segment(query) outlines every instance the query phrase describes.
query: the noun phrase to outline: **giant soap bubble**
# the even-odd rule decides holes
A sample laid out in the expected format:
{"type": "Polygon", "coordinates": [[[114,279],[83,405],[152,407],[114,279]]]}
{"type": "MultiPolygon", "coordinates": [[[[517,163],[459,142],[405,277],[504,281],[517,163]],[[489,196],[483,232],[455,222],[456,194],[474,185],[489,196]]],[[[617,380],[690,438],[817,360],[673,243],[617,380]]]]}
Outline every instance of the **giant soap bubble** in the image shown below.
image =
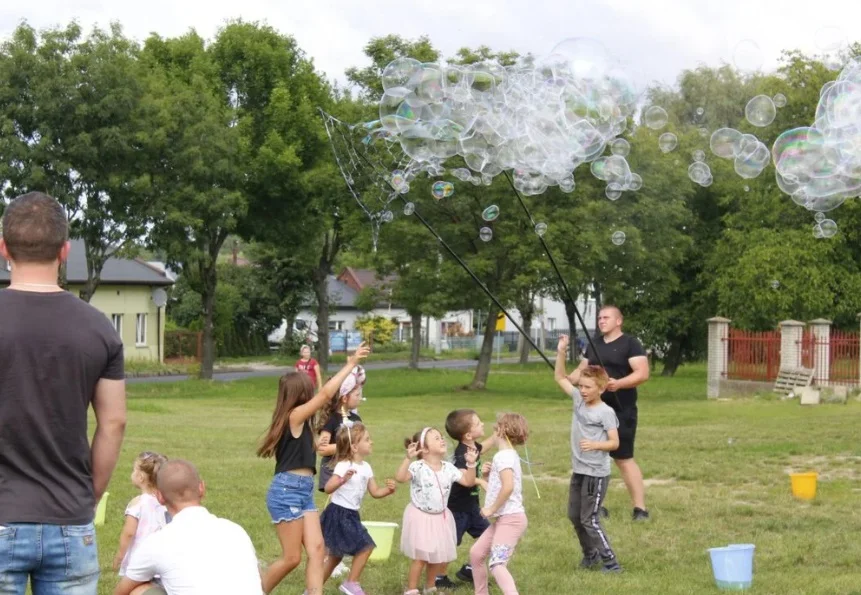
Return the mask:
{"type": "MultiPolygon", "coordinates": [[[[524,195],[540,194],[553,185],[568,193],[574,189],[574,169],[585,163],[592,164],[611,148],[609,157],[616,160],[602,165],[608,184],[617,184],[627,191],[634,179],[625,159],[631,144],[620,138],[641,97],[629,74],[602,43],[589,38],[571,38],[556,45],[548,56],[503,67],[494,61],[461,66],[443,66],[402,57],[391,62],[382,72],[383,95],[379,104],[379,134],[389,142],[398,142],[403,152],[429,173],[441,171],[444,160],[460,155],[469,169],[457,168],[451,174],[463,181],[489,185],[502,171],[511,170],[515,187],[524,195]]],[[[658,122],[666,123],[666,111],[657,107],[658,122]]]]}

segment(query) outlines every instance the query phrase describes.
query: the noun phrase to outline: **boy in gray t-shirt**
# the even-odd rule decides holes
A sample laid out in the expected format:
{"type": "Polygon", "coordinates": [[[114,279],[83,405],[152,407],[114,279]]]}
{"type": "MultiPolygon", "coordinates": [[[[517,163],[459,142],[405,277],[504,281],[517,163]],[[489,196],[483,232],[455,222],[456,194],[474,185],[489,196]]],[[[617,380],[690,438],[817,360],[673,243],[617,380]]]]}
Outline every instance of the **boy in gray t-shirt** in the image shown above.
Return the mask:
{"type": "Polygon", "coordinates": [[[570,380],[566,375],[565,362],[569,341],[567,336],[562,335],[559,340],[555,370],[555,379],[565,393],[573,398],[573,413],[571,431],[572,463],[573,471],[569,492],[568,516],[575,528],[584,556],[580,566],[585,569],[601,565],[604,572],[620,572],[621,568],[601,524],[600,511],[610,479],[610,453],[619,447],[618,422],[615,411],[600,399],[609,379],[605,370],[598,366],[589,366],[581,371],[575,371],[570,380]]]}

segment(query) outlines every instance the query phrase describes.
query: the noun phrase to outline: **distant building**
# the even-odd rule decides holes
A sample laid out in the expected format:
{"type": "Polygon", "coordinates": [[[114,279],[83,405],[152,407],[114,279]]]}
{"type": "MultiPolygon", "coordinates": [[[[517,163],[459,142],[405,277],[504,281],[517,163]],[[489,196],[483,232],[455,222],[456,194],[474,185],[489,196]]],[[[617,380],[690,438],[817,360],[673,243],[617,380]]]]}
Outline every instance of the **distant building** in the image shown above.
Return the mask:
{"type": "MultiPolygon", "coordinates": [[[[165,290],[174,284],[174,277],[161,267],[136,259],[109,257],[102,270],[100,284],[89,302],[112,321],[123,341],[126,359],[164,360],[164,327],[166,317],[162,308],[156,307],[153,293],[160,289],[165,290]]],[[[87,270],[84,241],[73,240],[66,268],[67,290],[77,295],[84,289],[87,278],[87,270]]],[[[9,286],[11,265],[0,256],[0,288],[9,286]]]]}

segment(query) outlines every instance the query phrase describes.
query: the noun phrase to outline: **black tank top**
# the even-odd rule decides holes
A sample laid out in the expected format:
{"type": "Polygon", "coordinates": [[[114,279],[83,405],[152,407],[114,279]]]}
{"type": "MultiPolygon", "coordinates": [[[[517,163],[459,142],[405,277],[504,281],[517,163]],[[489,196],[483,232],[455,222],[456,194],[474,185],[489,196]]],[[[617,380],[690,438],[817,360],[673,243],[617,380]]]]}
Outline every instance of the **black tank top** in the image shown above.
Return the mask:
{"type": "Polygon", "coordinates": [[[305,468],[310,469],[316,474],[316,453],[314,445],[313,433],[307,420],[303,425],[302,432],[299,438],[294,438],[288,424],[284,435],[279,442],[276,453],[276,468],[275,473],[280,473],[296,469],[305,468]]]}

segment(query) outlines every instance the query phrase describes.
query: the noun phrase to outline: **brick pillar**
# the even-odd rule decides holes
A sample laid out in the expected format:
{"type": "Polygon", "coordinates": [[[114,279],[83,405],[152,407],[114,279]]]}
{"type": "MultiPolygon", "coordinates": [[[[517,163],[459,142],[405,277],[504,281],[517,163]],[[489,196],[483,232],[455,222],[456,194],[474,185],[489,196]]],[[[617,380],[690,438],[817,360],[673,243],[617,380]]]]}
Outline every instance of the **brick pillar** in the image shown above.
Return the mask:
{"type": "Polygon", "coordinates": [[[814,347],[814,382],[820,386],[828,386],[830,377],[830,330],[832,321],[824,319],[816,319],[809,322],[815,340],[814,347]]]}
{"type": "Polygon", "coordinates": [[[715,398],[719,397],[721,379],[726,372],[728,361],[728,342],[727,342],[730,320],[722,317],[708,318],[708,358],[707,381],[707,398],[715,398]]]}
{"type": "Polygon", "coordinates": [[[805,323],[793,320],[787,320],[780,323],[781,337],[780,368],[800,368],[802,363],[801,352],[801,342],[805,323]]]}

